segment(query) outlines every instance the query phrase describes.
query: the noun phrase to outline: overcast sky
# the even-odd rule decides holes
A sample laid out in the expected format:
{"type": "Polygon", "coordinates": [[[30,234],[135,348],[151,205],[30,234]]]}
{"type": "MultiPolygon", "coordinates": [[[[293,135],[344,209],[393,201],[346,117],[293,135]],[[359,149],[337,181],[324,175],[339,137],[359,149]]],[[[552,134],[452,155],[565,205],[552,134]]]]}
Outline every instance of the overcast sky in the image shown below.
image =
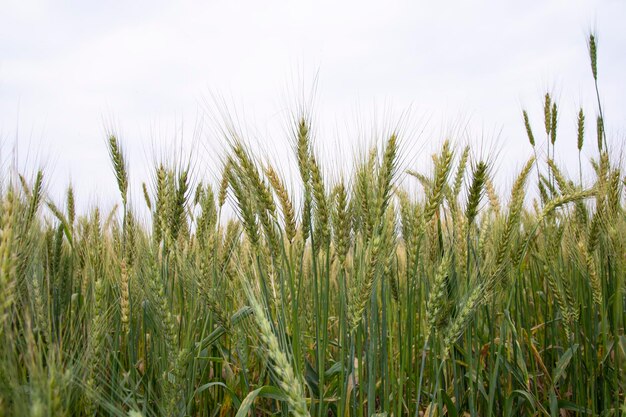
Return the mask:
{"type": "MultiPolygon", "coordinates": [[[[391,126],[410,109],[404,124],[408,164],[425,169],[415,152],[426,156],[447,133],[459,142],[476,143],[477,150],[499,148],[500,184],[511,182],[512,170],[522,165],[531,152],[521,120],[521,108],[529,108],[538,138],[542,129],[541,108],[544,92],[551,91],[560,104],[557,155],[571,171],[577,168],[574,126],[578,107],[583,105],[590,121],[595,120],[595,99],[585,39],[591,29],[598,31],[600,88],[610,135],[622,144],[626,119],[626,29],[626,1],[499,2],[337,1],[95,1],[37,2],[4,0],[0,6],[0,136],[5,166],[15,152],[21,169],[46,168],[50,194],[59,201],[64,188],[71,179],[82,205],[110,201],[115,185],[105,145],[106,131],[113,127],[121,137],[129,162],[135,197],[141,193],[136,184],[146,178],[156,159],[171,152],[183,140],[192,144],[195,172],[211,177],[219,170],[216,156],[225,143],[215,130],[217,96],[223,98],[250,140],[261,145],[264,153],[286,166],[288,145],[285,127],[303,96],[313,100],[318,146],[334,157],[328,170],[336,172],[350,164],[350,157],[336,151],[363,148],[374,119],[391,126]],[[315,94],[309,92],[317,80],[315,94]]],[[[595,128],[589,123],[585,156],[595,155],[595,128]]]]}

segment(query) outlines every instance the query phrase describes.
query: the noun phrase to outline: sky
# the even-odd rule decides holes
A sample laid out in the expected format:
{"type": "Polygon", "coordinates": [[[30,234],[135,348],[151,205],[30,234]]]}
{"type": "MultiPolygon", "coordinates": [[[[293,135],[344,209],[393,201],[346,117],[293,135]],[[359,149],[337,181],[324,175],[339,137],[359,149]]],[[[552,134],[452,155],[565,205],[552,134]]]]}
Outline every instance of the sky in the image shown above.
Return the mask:
{"type": "Polygon", "coordinates": [[[427,172],[429,155],[448,137],[458,149],[467,142],[473,146],[476,158],[491,156],[502,192],[512,181],[515,173],[532,154],[522,122],[521,109],[528,109],[540,147],[543,143],[542,103],[544,94],[549,91],[559,103],[559,133],[556,159],[577,176],[578,158],[575,129],[578,108],[583,106],[589,120],[583,159],[596,155],[594,119],[597,107],[585,40],[592,29],[597,33],[599,48],[599,87],[609,135],[619,152],[626,128],[626,53],[626,2],[549,1],[539,2],[306,1],[70,1],[60,2],[3,0],[0,5],[0,145],[3,167],[15,165],[26,175],[44,167],[49,196],[60,203],[66,186],[72,182],[80,207],[115,202],[116,185],[106,148],[106,137],[111,131],[120,137],[130,169],[132,195],[141,205],[141,181],[149,182],[157,160],[191,159],[195,177],[216,181],[226,141],[220,129],[229,117],[250,147],[284,171],[288,178],[293,172],[289,124],[300,108],[306,108],[313,120],[316,146],[329,177],[348,171],[355,155],[400,125],[404,167],[427,172]]]}

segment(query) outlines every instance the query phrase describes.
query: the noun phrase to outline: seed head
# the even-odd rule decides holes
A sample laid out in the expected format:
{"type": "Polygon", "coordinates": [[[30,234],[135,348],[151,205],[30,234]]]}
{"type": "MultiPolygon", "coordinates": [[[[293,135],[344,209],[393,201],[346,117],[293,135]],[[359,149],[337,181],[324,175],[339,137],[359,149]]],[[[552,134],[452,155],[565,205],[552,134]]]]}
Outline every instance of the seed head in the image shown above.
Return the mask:
{"type": "Polygon", "coordinates": [[[556,103],[552,103],[551,120],[551,125],[550,132],[551,142],[554,147],[554,145],[556,140],[557,124],[557,107],[556,103]]]}
{"type": "Polygon", "coordinates": [[[524,122],[527,134],[530,143],[534,148],[535,144],[535,141],[533,133],[529,122],[529,118],[526,110],[524,110],[523,113],[524,122]]]}
{"type": "Polygon", "coordinates": [[[545,131],[547,135],[550,135],[552,125],[551,110],[551,98],[549,93],[546,93],[544,103],[544,117],[545,131]]]}
{"type": "Polygon", "coordinates": [[[577,128],[577,147],[579,151],[581,151],[583,146],[584,136],[584,119],[585,121],[584,115],[582,107],[579,111],[578,117],[577,128]]]}
{"type": "Polygon", "coordinates": [[[594,34],[590,34],[589,39],[589,50],[591,65],[592,72],[594,80],[597,81],[597,46],[594,34]]]}

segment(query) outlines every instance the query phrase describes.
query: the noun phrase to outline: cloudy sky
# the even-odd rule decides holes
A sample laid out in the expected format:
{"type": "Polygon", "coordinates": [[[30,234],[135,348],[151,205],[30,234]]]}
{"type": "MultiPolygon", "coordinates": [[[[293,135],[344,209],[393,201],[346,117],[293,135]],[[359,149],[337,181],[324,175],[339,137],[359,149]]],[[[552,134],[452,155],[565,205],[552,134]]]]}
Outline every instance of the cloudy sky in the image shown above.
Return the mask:
{"type": "MultiPolygon", "coordinates": [[[[51,196],[60,199],[67,182],[73,182],[82,205],[109,200],[115,185],[105,146],[106,131],[113,129],[122,137],[136,194],[141,194],[136,184],[146,177],[155,160],[181,149],[192,157],[197,175],[214,176],[224,142],[215,128],[226,107],[248,139],[267,156],[287,166],[288,123],[299,103],[312,101],[318,147],[329,156],[329,171],[338,171],[351,162],[346,150],[362,149],[372,131],[381,131],[403,117],[408,163],[419,169],[435,144],[448,134],[455,141],[476,143],[477,150],[499,149],[500,184],[505,184],[531,153],[521,121],[521,108],[528,108],[540,137],[542,96],[550,90],[560,104],[558,156],[571,171],[577,168],[574,127],[578,107],[585,107],[589,120],[595,120],[595,98],[585,42],[590,29],[598,31],[600,88],[609,131],[617,143],[623,143],[626,111],[626,31],[622,28],[626,15],[626,3],[619,1],[483,2],[355,1],[97,1],[36,2],[4,0],[0,8],[0,136],[4,165],[15,159],[22,170],[45,167],[51,196]]],[[[594,156],[595,130],[589,125],[585,156],[594,156]]]]}

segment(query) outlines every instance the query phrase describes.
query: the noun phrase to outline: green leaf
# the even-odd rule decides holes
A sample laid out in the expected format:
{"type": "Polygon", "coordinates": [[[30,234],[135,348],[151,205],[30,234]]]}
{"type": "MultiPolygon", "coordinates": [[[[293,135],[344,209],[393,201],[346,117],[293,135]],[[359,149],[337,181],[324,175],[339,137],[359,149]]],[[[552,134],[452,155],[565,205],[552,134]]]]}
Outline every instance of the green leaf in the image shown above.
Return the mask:
{"type": "Polygon", "coordinates": [[[558,400],[557,398],[554,390],[551,390],[549,396],[550,413],[551,417],[559,417],[559,409],[558,400]]]}
{"type": "Polygon", "coordinates": [[[514,390],[511,395],[512,398],[515,394],[525,399],[534,412],[535,410],[536,412],[536,407],[535,405],[536,401],[534,396],[529,392],[525,390],[523,390],[517,389],[519,390],[514,390]]]}
{"type": "Polygon", "coordinates": [[[574,344],[568,349],[562,355],[557,363],[556,367],[553,372],[552,381],[553,379],[553,385],[556,385],[559,379],[564,375],[565,371],[571,360],[573,355],[578,348],[579,344],[574,344]]]}
{"type": "Polygon", "coordinates": [[[558,403],[559,408],[562,409],[573,411],[579,413],[589,414],[593,414],[593,410],[589,409],[566,400],[559,400],[558,403]]]}
{"type": "Polygon", "coordinates": [[[276,387],[272,386],[263,386],[249,393],[246,397],[242,402],[237,412],[236,417],[243,417],[247,416],[253,405],[257,397],[262,397],[274,399],[280,401],[286,401],[287,399],[286,395],[282,391],[276,387]]]}
{"type": "Polygon", "coordinates": [[[458,415],[457,408],[452,398],[443,390],[441,390],[442,398],[445,405],[447,409],[447,413],[446,415],[450,417],[457,417],[458,415]]]}
{"type": "Polygon", "coordinates": [[[225,384],[222,382],[216,381],[214,382],[207,383],[197,388],[194,396],[199,394],[206,390],[215,386],[223,387],[229,394],[233,402],[234,407],[240,407],[240,401],[236,394],[225,384]]]}

